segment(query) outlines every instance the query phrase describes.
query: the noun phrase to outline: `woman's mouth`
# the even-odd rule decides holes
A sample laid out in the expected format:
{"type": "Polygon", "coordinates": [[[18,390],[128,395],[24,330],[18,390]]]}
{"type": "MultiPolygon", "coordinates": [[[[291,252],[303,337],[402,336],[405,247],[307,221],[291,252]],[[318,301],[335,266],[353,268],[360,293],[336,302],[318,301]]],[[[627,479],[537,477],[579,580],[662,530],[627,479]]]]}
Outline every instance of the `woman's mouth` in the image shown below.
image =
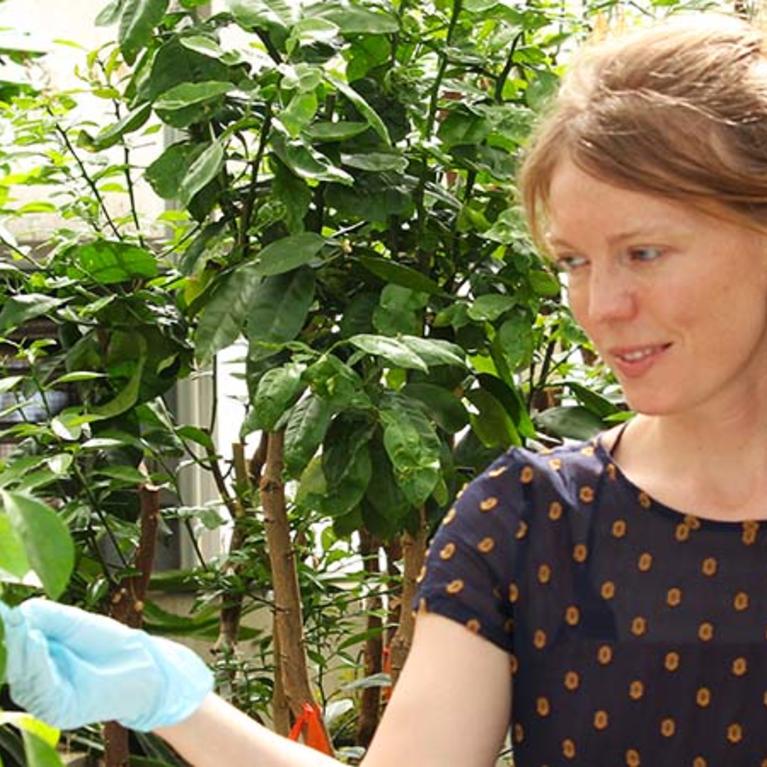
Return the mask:
{"type": "Polygon", "coordinates": [[[614,362],[617,371],[628,377],[637,377],[646,373],[667,351],[671,347],[672,343],[655,344],[640,346],[610,348],[609,353],[614,362]]]}

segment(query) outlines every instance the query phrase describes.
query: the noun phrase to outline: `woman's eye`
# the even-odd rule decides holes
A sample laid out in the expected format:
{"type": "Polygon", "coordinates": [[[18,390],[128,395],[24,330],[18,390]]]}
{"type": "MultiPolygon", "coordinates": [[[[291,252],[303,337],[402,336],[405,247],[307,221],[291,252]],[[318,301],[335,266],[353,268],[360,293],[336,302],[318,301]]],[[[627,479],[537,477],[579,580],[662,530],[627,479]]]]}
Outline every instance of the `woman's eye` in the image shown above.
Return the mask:
{"type": "Polygon", "coordinates": [[[557,257],[556,262],[557,268],[562,271],[570,272],[585,264],[586,263],[586,259],[580,256],[574,255],[564,255],[557,257]]]}
{"type": "Polygon", "coordinates": [[[645,262],[657,260],[664,253],[659,247],[639,247],[637,248],[632,248],[629,252],[631,258],[636,261],[645,262]]]}

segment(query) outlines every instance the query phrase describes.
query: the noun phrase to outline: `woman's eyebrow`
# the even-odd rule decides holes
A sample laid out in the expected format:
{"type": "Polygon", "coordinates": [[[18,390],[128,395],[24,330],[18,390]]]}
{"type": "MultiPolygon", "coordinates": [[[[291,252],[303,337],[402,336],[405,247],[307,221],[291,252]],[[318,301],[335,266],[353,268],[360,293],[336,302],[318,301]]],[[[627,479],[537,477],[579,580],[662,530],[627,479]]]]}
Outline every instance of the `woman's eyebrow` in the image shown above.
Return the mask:
{"type": "MultiPolygon", "coordinates": [[[[661,234],[667,235],[671,232],[667,227],[656,225],[645,227],[639,227],[612,235],[607,237],[608,244],[613,245],[618,244],[624,241],[638,237],[652,237],[661,234]]],[[[578,249],[566,240],[549,232],[545,234],[545,238],[548,244],[567,247],[575,249],[578,249]]],[[[672,233],[678,233],[675,229],[672,233]]]]}

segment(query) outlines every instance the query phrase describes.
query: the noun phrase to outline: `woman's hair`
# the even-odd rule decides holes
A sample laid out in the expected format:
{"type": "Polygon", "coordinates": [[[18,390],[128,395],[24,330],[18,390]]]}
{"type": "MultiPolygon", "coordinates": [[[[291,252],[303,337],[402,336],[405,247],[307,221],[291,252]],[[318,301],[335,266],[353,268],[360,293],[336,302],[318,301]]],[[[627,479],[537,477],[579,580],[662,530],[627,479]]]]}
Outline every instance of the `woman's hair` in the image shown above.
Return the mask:
{"type": "Polygon", "coordinates": [[[623,37],[588,46],[576,60],[530,141],[519,175],[520,193],[534,240],[543,248],[548,193],[554,171],[563,159],[570,159],[582,170],[615,185],[692,204],[715,215],[725,216],[762,231],[767,230],[767,67],[765,34],[740,19],[717,14],[682,16],[623,37]]]}

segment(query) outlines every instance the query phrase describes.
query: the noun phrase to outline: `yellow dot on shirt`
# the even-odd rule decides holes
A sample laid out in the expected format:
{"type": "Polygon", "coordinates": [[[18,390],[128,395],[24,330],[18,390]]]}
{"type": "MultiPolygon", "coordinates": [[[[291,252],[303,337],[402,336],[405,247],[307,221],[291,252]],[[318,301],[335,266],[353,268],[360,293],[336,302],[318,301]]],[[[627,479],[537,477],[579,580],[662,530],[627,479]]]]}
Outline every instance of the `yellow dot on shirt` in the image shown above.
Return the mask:
{"type": "Polygon", "coordinates": [[[579,495],[580,500],[585,503],[591,503],[594,499],[594,491],[592,487],[588,486],[584,486],[580,488],[579,495]]]}
{"type": "Polygon", "coordinates": [[[420,571],[416,579],[417,584],[418,583],[422,582],[426,574],[427,570],[426,566],[422,566],[420,571]]]}
{"type": "Polygon", "coordinates": [[[481,625],[480,621],[477,619],[469,619],[465,624],[467,629],[474,633],[478,633],[480,631],[481,625]]]}
{"type": "Polygon", "coordinates": [[[456,494],[456,498],[459,499],[463,495],[467,488],[469,483],[465,482],[456,494]]]}
{"type": "Polygon", "coordinates": [[[675,537],[677,541],[682,542],[688,540],[690,535],[690,529],[685,523],[681,523],[676,526],[675,533],[675,537]]]}
{"type": "Polygon", "coordinates": [[[629,697],[633,700],[638,700],[642,698],[644,694],[644,683],[640,680],[633,680],[629,686],[629,697]]]}
{"type": "Polygon", "coordinates": [[[484,537],[477,545],[478,550],[483,553],[488,553],[492,551],[495,546],[495,540],[491,537],[484,537]]]}
{"type": "Polygon", "coordinates": [[[565,613],[565,620],[567,624],[571,626],[575,626],[579,623],[580,617],[580,613],[578,607],[574,605],[567,606],[565,613]]]}
{"type": "Polygon", "coordinates": [[[662,719],[660,728],[661,734],[665,737],[671,737],[675,734],[676,730],[676,725],[674,719],[670,717],[662,719]]]}
{"type": "Polygon", "coordinates": [[[610,581],[606,581],[602,584],[600,592],[603,599],[608,600],[612,599],[615,594],[615,586],[614,582],[610,581]]]}
{"type": "Polygon", "coordinates": [[[733,606],[735,610],[739,611],[743,611],[747,609],[749,605],[749,599],[748,595],[744,592],[738,592],[734,597],[733,602],[733,606]]]}
{"type": "Polygon", "coordinates": [[[682,593],[680,589],[676,587],[674,587],[668,590],[667,595],[666,601],[669,606],[674,607],[678,606],[681,602],[682,597],[682,593]]]}
{"type": "Polygon", "coordinates": [[[521,469],[520,475],[520,481],[524,484],[528,484],[533,481],[534,475],[534,469],[530,466],[526,466],[521,469]]]}
{"type": "Polygon", "coordinates": [[[455,595],[459,593],[463,590],[465,584],[463,580],[459,579],[455,579],[446,585],[446,590],[448,594],[455,595]]]}
{"type": "Polygon", "coordinates": [[[587,445],[582,448],[580,452],[584,455],[589,457],[593,456],[595,451],[593,445],[587,445]]]}
{"type": "Polygon", "coordinates": [[[508,618],[504,623],[504,630],[508,633],[513,633],[514,629],[514,621],[512,618],[508,618]]]}
{"type": "Polygon", "coordinates": [[[611,662],[613,657],[613,653],[612,648],[608,645],[602,645],[598,648],[597,655],[597,661],[602,665],[607,665],[611,662]]]}
{"type": "Polygon", "coordinates": [[[684,522],[687,526],[693,530],[698,530],[701,526],[701,522],[699,518],[695,516],[687,513],[684,517],[684,522]]]}
{"type": "Polygon", "coordinates": [[[482,500],[479,505],[480,510],[484,512],[490,511],[497,507],[498,503],[498,498],[494,497],[489,497],[482,500]]]}
{"type": "Polygon", "coordinates": [[[519,590],[517,585],[515,582],[511,582],[509,588],[509,602],[514,603],[518,601],[519,595],[519,590]]]}
{"type": "Polygon", "coordinates": [[[545,585],[549,583],[551,579],[551,567],[547,564],[541,564],[538,569],[538,579],[540,583],[545,585]]]}
{"type": "Polygon", "coordinates": [[[540,716],[545,717],[549,715],[550,711],[550,704],[547,698],[542,696],[537,698],[536,704],[536,708],[537,712],[540,716]]]}
{"type": "Polygon", "coordinates": [[[573,549],[573,558],[576,562],[581,563],[585,562],[588,555],[588,551],[586,545],[582,544],[576,544],[573,549]]]}
{"type": "MultiPolygon", "coordinates": [[[[564,685],[567,690],[571,691],[575,691],[579,687],[580,683],[580,678],[578,673],[574,671],[569,671],[565,674],[564,681],[564,685]]],[[[767,696],[767,693],[764,694],[767,696]]]]}
{"type": "Polygon", "coordinates": [[[667,653],[664,660],[664,664],[665,668],[669,671],[675,671],[678,669],[680,661],[680,657],[678,653],[673,651],[667,653]]]}
{"type": "Polygon", "coordinates": [[[527,523],[523,520],[520,520],[519,525],[517,529],[515,534],[515,538],[519,540],[523,539],[527,533],[528,527],[527,523]]]}
{"type": "Polygon", "coordinates": [[[457,513],[456,507],[451,507],[442,520],[442,524],[445,525],[450,524],[454,519],[457,513]]]}
{"type": "Polygon", "coordinates": [[[504,473],[508,470],[508,466],[504,465],[488,471],[488,476],[492,478],[498,477],[504,473]]]}
{"type": "Polygon", "coordinates": [[[705,687],[702,687],[697,690],[696,695],[696,702],[699,707],[705,708],[709,706],[711,701],[711,693],[709,688],[705,687]]]}
{"type": "Polygon", "coordinates": [[[714,626],[709,622],[704,622],[700,624],[698,632],[698,636],[701,641],[709,641],[713,638],[714,632],[714,626]]]}
{"type": "Polygon", "coordinates": [[[631,628],[631,632],[636,636],[641,636],[645,634],[647,630],[647,619],[641,616],[636,616],[632,621],[631,628]]]}
{"type": "Polygon", "coordinates": [[[446,560],[450,559],[454,555],[456,548],[455,543],[449,542],[441,549],[439,555],[441,559],[446,560]]]}
{"type": "Polygon", "coordinates": [[[701,567],[702,573],[707,576],[712,576],[716,574],[718,567],[717,560],[713,557],[708,557],[703,560],[701,567]]]}
{"type": "Polygon", "coordinates": [[[652,555],[648,552],[643,552],[640,556],[638,560],[637,565],[638,569],[642,572],[646,572],[650,570],[652,566],[653,559],[652,555]]]}
{"type": "Polygon", "coordinates": [[[607,712],[603,710],[597,710],[594,715],[593,724],[594,728],[598,730],[602,730],[606,729],[609,723],[609,717],[607,712]]]}
{"type": "Polygon", "coordinates": [[[639,752],[635,749],[628,749],[625,753],[625,762],[628,767],[640,767],[641,761],[639,752]]]}
{"type": "Polygon", "coordinates": [[[519,666],[518,660],[515,654],[511,654],[509,662],[510,668],[512,675],[516,674],[518,670],[519,666]]]}
{"type": "Polygon", "coordinates": [[[533,643],[535,648],[541,650],[546,646],[547,640],[546,632],[541,629],[537,629],[534,633],[533,639],[533,643]]]}
{"type": "Polygon", "coordinates": [[[553,501],[549,506],[548,516],[551,520],[555,521],[560,519],[562,515],[563,508],[561,503],[557,501],[553,501]]]}
{"type": "Polygon", "coordinates": [[[562,741],[562,750],[563,754],[566,758],[571,759],[575,757],[576,753],[576,748],[575,744],[573,740],[568,738],[562,741]]]}
{"type": "Polygon", "coordinates": [[[617,467],[611,463],[606,465],[606,470],[609,480],[615,480],[617,473],[617,467]]]}
{"type": "Polygon", "coordinates": [[[707,762],[705,758],[701,756],[696,756],[693,761],[692,767],[707,767],[707,762]]]}
{"type": "Polygon", "coordinates": [[[553,458],[548,461],[549,466],[552,470],[556,471],[560,470],[562,466],[562,461],[558,458],[553,458]]]}
{"type": "Polygon", "coordinates": [[[747,660],[743,657],[739,657],[734,659],[731,666],[731,670],[734,676],[742,676],[746,674],[747,670],[747,660]]]}
{"type": "Polygon", "coordinates": [[[641,506],[646,509],[649,509],[652,503],[650,497],[644,491],[640,491],[638,495],[638,501],[641,506]]]}
{"type": "Polygon", "coordinates": [[[524,739],[524,730],[521,724],[515,722],[513,729],[513,738],[515,743],[521,743],[524,739]]]}
{"type": "Polygon", "coordinates": [[[613,537],[617,538],[621,538],[625,536],[627,529],[626,520],[620,519],[613,522],[612,529],[612,533],[613,537]]]}
{"type": "Polygon", "coordinates": [[[733,723],[728,726],[727,731],[727,738],[729,742],[733,743],[737,743],[741,741],[743,736],[743,731],[741,725],[737,723],[733,723]]]}
{"type": "Polygon", "coordinates": [[[743,530],[742,539],[744,544],[748,545],[752,545],[756,540],[757,533],[759,529],[759,522],[755,520],[747,520],[743,522],[743,530]]]}

